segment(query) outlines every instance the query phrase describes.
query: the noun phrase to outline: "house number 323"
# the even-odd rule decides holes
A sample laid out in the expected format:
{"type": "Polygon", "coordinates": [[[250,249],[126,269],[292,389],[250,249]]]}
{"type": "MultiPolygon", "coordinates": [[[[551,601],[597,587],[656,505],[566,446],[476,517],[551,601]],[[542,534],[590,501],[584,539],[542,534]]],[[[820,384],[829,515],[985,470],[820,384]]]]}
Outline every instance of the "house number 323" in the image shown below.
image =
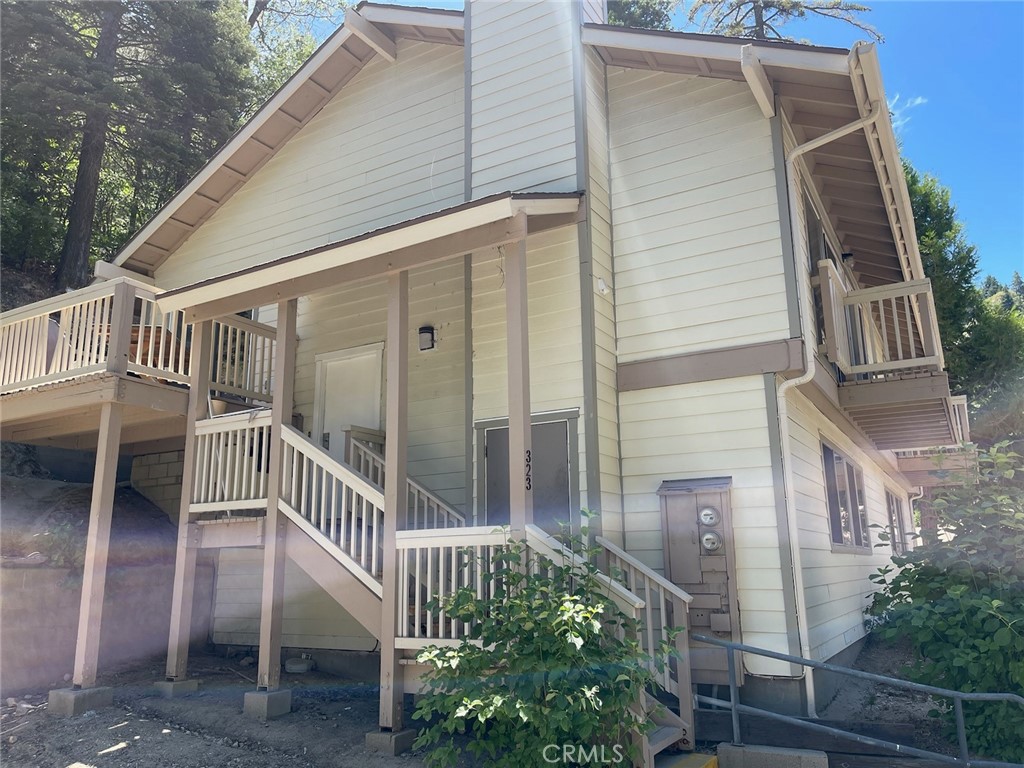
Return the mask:
{"type": "Polygon", "coordinates": [[[526,490],[532,490],[532,452],[527,449],[525,456],[525,484],[526,490]]]}

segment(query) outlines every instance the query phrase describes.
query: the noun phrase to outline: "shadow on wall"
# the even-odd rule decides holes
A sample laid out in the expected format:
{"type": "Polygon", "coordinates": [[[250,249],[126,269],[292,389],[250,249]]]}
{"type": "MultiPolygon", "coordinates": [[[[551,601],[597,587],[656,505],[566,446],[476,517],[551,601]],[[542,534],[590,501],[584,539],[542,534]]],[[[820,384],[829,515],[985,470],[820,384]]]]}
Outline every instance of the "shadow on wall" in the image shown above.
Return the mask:
{"type": "MultiPolygon", "coordinates": [[[[4,697],[26,691],[66,686],[63,676],[72,672],[73,667],[82,580],[65,568],[0,568],[0,670],[0,692],[4,697]]],[[[141,565],[112,569],[108,576],[101,635],[100,672],[121,664],[166,656],[174,565],[141,565]]],[[[214,577],[213,565],[201,565],[197,568],[192,631],[192,644],[205,644],[209,636],[214,577]]]]}

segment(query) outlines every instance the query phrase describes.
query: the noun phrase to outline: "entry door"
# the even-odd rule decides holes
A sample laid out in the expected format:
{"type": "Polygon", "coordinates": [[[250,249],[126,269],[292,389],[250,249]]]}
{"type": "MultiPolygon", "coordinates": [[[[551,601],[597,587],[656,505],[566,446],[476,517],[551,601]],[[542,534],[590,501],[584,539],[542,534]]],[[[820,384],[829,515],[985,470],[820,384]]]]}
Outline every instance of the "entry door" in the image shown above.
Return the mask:
{"type": "Polygon", "coordinates": [[[381,423],[381,404],[383,344],[374,344],[317,356],[314,430],[313,439],[335,459],[344,461],[344,430],[353,425],[379,430],[381,423]]]}
{"type": "MultiPolygon", "coordinates": [[[[532,483],[534,510],[534,524],[551,534],[561,533],[564,525],[578,526],[573,511],[571,493],[571,466],[567,420],[532,425],[532,483]]],[[[509,499],[508,427],[485,429],[485,519],[487,525],[506,525],[510,522],[509,499]]]]}

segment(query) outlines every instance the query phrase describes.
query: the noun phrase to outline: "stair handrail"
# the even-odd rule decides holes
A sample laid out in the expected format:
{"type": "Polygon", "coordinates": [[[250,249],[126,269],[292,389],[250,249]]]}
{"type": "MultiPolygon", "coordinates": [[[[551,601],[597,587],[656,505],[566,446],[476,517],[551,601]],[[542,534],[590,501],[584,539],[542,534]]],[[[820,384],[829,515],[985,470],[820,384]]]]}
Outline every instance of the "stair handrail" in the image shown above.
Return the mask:
{"type": "Polygon", "coordinates": [[[1016,763],[970,759],[963,710],[963,701],[1004,701],[1024,706],[1024,697],[1011,693],[985,693],[956,691],[872,673],[826,662],[822,662],[723,639],[695,634],[693,640],[727,649],[730,695],[729,701],[702,695],[696,696],[697,701],[715,707],[723,707],[731,711],[733,744],[743,744],[739,715],[745,713],[787,723],[832,736],[837,735],[867,746],[880,747],[898,753],[955,765],[965,765],[971,768],[1015,768],[1016,763]],[[766,657],[802,666],[941,697],[953,699],[959,750],[959,756],[955,757],[912,747],[756,707],[739,703],[735,651],[766,657]]]}
{"type": "Polygon", "coordinates": [[[315,451],[317,462],[333,474],[344,476],[354,480],[350,487],[356,490],[364,497],[383,508],[384,504],[384,498],[383,489],[369,482],[352,467],[336,459],[315,443],[306,437],[306,435],[290,425],[282,424],[282,438],[285,443],[305,452],[315,451]]]}
{"type": "Polygon", "coordinates": [[[600,546],[624,562],[635,568],[668,592],[688,604],[692,602],[693,596],[649,567],[639,560],[604,537],[597,536],[594,541],[600,546]]]}
{"type": "MultiPolygon", "coordinates": [[[[588,563],[583,557],[569,548],[534,524],[526,524],[526,547],[554,562],[563,557],[577,567],[584,566],[588,563]]],[[[610,576],[599,571],[595,574],[599,582],[609,591],[609,595],[624,613],[634,618],[638,618],[637,614],[645,605],[645,601],[610,576]]]]}
{"type": "MultiPolygon", "coordinates": [[[[465,517],[437,494],[431,491],[413,478],[407,477],[408,487],[412,492],[429,500],[448,518],[456,524],[443,527],[447,528],[457,528],[466,526],[465,517]]],[[[353,437],[351,441],[352,445],[376,460],[386,469],[383,456],[364,441],[353,437]]],[[[414,510],[410,510],[410,514],[414,514],[414,510]]]]}

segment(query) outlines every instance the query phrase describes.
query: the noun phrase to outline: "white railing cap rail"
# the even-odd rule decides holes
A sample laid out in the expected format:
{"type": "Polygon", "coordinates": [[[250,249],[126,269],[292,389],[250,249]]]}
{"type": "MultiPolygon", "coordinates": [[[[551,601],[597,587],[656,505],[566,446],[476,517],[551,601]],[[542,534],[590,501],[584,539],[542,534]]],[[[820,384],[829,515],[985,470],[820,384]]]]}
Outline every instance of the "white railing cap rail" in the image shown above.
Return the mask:
{"type": "MultiPolygon", "coordinates": [[[[382,441],[386,437],[386,433],[382,431],[353,425],[343,427],[342,431],[349,431],[352,436],[352,440],[361,449],[383,463],[385,458],[367,443],[366,435],[372,433],[378,434],[382,441]]],[[[407,477],[407,482],[410,488],[426,497],[443,509],[446,514],[465,523],[465,517],[442,498],[411,477],[407,477]]],[[[386,463],[384,467],[386,472],[386,463]]]]}
{"type": "MultiPolygon", "coordinates": [[[[534,524],[527,524],[526,529],[528,546],[548,558],[554,560],[560,557],[567,558],[576,565],[581,565],[585,562],[583,558],[569,549],[534,524]]],[[[646,604],[644,600],[633,593],[621,584],[605,574],[599,572],[595,575],[601,583],[607,587],[620,604],[625,604],[636,610],[644,608],[646,604]]]]}
{"type": "Polygon", "coordinates": [[[510,533],[507,528],[488,526],[472,526],[437,529],[413,529],[396,531],[396,545],[398,549],[412,549],[428,547],[469,546],[500,546],[509,543],[510,533]]]}
{"type": "Polygon", "coordinates": [[[215,322],[218,324],[242,329],[257,333],[276,340],[276,327],[236,315],[226,315],[218,318],[215,322]]]}
{"type": "Polygon", "coordinates": [[[4,325],[27,318],[45,314],[49,314],[65,307],[86,302],[93,299],[113,294],[116,286],[120,284],[127,284],[133,286],[138,293],[142,293],[151,299],[159,294],[161,290],[126,277],[120,277],[115,279],[90,285],[77,290],[68,292],[0,313],[0,324],[4,325]]]}
{"type": "Polygon", "coordinates": [[[338,461],[308,439],[304,434],[288,424],[282,424],[282,438],[284,442],[303,452],[330,473],[343,479],[347,486],[380,509],[384,508],[384,496],[380,489],[372,485],[359,475],[353,468],[338,461]]]}
{"type": "Polygon", "coordinates": [[[601,536],[597,536],[594,541],[620,559],[638,570],[655,583],[669,593],[689,604],[693,600],[693,596],[680,588],[613,543],[601,536]]]}
{"type": "Polygon", "coordinates": [[[267,407],[214,416],[196,422],[195,431],[196,435],[226,431],[250,425],[260,425],[269,424],[271,420],[271,410],[267,407]]]}

